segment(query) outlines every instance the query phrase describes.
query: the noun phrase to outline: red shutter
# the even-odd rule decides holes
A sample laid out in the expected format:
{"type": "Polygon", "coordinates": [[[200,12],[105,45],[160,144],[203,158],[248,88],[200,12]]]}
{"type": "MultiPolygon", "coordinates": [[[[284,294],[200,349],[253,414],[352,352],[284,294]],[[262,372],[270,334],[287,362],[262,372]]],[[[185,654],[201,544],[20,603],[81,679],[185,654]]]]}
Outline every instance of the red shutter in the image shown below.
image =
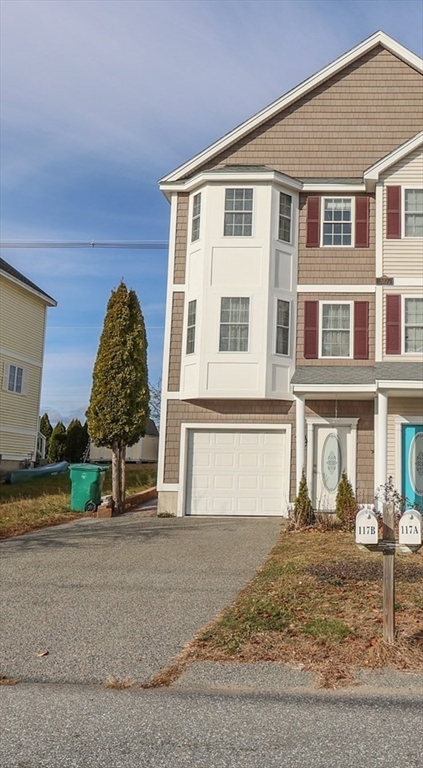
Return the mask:
{"type": "Polygon", "coordinates": [[[401,186],[387,186],[387,239],[399,239],[401,236],[401,186]]]}
{"type": "Polygon", "coordinates": [[[391,354],[396,355],[401,354],[401,295],[388,295],[386,297],[386,354],[391,354]]]}
{"type": "Polygon", "coordinates": [[[355,248],[365,248],[369,247],[369,197],[357,197],[355,201],[355,248]]]}
{"type": "Polygon", "coordinates": [[[354,359],[368,359],[369,355],[369,301],[354,301],[354,359]]]}
{"type": "Polygon", "coordinates": [[[307,198],[307,224],[306,243],[306,247],[320,247],[320,197],[312,196],[307,198]]]}
{"type": "Polygon", "coordinates": [[[305,316],[304,339],[304,357],[307,359],[316,359],[318,356],[318,301],[305,301],[305,316]]]}

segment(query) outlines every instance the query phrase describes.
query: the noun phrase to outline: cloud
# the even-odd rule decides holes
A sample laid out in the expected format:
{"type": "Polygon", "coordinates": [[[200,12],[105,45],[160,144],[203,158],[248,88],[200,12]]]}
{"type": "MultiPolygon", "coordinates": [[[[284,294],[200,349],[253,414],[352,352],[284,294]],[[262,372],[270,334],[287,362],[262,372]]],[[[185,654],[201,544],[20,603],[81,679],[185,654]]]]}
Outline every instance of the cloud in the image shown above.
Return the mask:
{"type": "Polygon", "coordinates": [[[332,59],[385,23],[386,31],[399,35],[415,48],[421,45],[421,29],[418,25],[420,2],[322,2],[311,0],[277,2],[232,0],[222,3],[195,0],[127,2],[72,2],[61,0],[25,0],[3,3],[2,30],[3,139],[6,153],[3,171],[4,184],[18,184],[24,176],[52,172],[64,154],[71,164],[86,155],[107,159],[108,165],[125,167],[128,174],[139,175],[142,168],[164,173],[319,68],[332,59]]]}

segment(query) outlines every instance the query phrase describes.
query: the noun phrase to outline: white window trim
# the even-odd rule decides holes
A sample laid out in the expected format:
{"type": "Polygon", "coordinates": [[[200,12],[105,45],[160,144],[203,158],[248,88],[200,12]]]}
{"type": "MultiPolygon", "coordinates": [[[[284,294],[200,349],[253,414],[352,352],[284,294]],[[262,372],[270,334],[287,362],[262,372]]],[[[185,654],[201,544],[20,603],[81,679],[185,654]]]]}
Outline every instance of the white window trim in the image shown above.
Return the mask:
{"type": "Polygon", "coordinates": [[[277,234],[276,238],[279,243],[286,245],[293,245],[294,219],[294,199],[291,193],[280,189],[276,191],[278,192],[277,199],[277,234]],[[281,194],[291,197],[291,206],[290,229],[290,240],[283,240],[279,237],[280,229],[280,199],[281,194]]]}
{"type": "Polygon", "coordinates": [[[218,354],[229,355],[236,355],[249,354],[250,350],[251,329],[252,299],[250,296],[228,296],[220,296],[219,303],[219,312],[218,333],[217,346],[218,354]],[[247,350],[220,350],[220,339],[221,321],[222,299],[226,298],[243,298],[248,299],[249,303],[248,330],[248,341],[247,350]]]}
{"type": "Polygon", "coordinates": [[[187,299],[186,318],[187,316],[185,339],[185,355],[188,356],[194,355],[196,351],[196,342],[197,320],[197,299],[187,299]],[[192,352],[187,352],[188,340],[188,329],[194,327],[194,348],[192,352]],[[195,302],[195,320],[194,325],[188,325],[189,313],[189,305],[191,302],[195,302]]]}
{"type": "MultiPolygon", "coordinates": [[[[255,229],[255,217],[256,195],[255,187],[250,185],[248,186],[237,184],[233,185],[228,185],[223,188],[223,229],[222,238],[229,238],[233,240],[239,239],[243,241],[247,238],[253,238],[255,229]],[[225,235],[225,217],[226,213],[236,213],[236,211],[226,211],[226,190],[233,189],[252,190],[253,194],[252,199],[252,208],[251,215],[252,219],[251,228],[251,235],[225,235]]],[[[247,211],[240,211],[237,213],[250,213],[247,211]]]]}
{"type": "Polygon", "coordinates": [[[408,352],[405,351],[405,330],[406,326],[405,321],[405,303],[407,299],[421,299],[423,302],[423,298],[419,295],[415,294],[402,294],[401,297],[401,354],[407,357],[417,357],[422,356],[423,352],[416,352],[412,351],[408,352]]]}
{"type": "Polygon", "coordinates": [[[189,433],[192,431],[204,430],[235,431],[252,430],[257,431],[278,431],[286,433],[287,449],[285,452],[284,471],[285,478],[288,478],[288,491],[287,495],[289,500],[289,492],[290,464],[291,452],[289,448],[291,445],[291,436],[292,428],[290,424],[269,424],[265,422],[259,424],[255,423],[237,423],[229,422],[208,422],[199,423],[187,422],[182,422],[180,428],[180,439],[179,484],[174,488],[179,490],[178,496],[177,517],[185,516],[186,510],[187,492],[188,488],[187,483],[188,450],[189,440],[189,433]]]}
{"type": "Polygon", "coordinates": [[[201,236],[201,229],[202,207],[202,191],[194,193],[191,197],[190,202],[190,242],[191,244],[200,242],[201,236]],[[197,195],[200,195],[200,212],[198,216],[194,217],[194,200],[197,195]],[[193,230],[194,218],[199,218],[199,234],[197,239],[193,239],[192,234],[193,236],[193,230]]]}
{"type": "Polygon", "coordinates": [[[421,190],[423,189],[423,187],[418,185],[410,186],[402,186],[401,191],[401,239],[414,241],[418,241],[422,240],[422,237],[416,236],[406,236],[405,231],[405,217],[406,213],[405,208],[405,195],[406,191],[421,190]]]}
{"type": "Polygon", "coordinates": [[[328,360],[334,360],[353,359],[353,345],[354,323],[354,301],[320,300],[319,305],[319,359],[328,360]],[[322,326],[323,306],[326,305],[350,305],[350,331],[349,356],[323,356],[322,351],[323,330],[322,326]]]}
{"type": "Polygon", "coordinates": [[[292,300],[280,296],[276,297],[274,305],[274,339],[273,346],[274,354],[278,357],[284,358],[285,359],[291,356],[291,340],[292,318],[292,300]],[[288,353],[281,353],[276,351],[277,343],[277,331],[278,325],[277,321],[278,313],[278,301],[285,301],[289,306],[289,314],[288,337],[288,353]]]}
{"type": "Polygon", "coordinates": [[[327,249],[336,249],[355,248],[355,200],[356,200],[355,196],[347,195],[326,195],[321,197],[320,220],[320,247],[327,249]],[[325,200],[337,199],[347,199],[351,200],[351,245],[324,245],[324,224],[325,200]]]}
{"type": "Polygon", "coordinates": [[[15,395],[19,397],[23,397],[27,396],[28,392],[28,385],[29,369],[21,364],[16,362],[4,361],[3,366],[3,371],[2,390],[11,395],[15,395]],[[11,365],[18,369],[19,367],[22,371],[21,390],[22,391],[18,392],[15,389],[11,390],[8,385],[9,383],[10,369],[11,365]]]}

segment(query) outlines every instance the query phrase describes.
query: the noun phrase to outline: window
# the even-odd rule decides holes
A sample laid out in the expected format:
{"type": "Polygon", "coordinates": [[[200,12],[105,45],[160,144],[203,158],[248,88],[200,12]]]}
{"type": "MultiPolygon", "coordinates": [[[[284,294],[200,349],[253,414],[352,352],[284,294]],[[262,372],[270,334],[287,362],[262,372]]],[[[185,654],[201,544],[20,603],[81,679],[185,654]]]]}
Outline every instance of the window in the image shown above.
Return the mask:
{"type": "Polygon", "coordinates": [[[321,308],[321,357],[344,357],[346,358],[351,356],[351,305],[348,303],[340,303],[334,304],[322,303],[321,308]]]}
{"type": "Polygon", "coordinates": [[[195,350],[195,337],[196,315],[196,300],[193,300],[188,303],[187,333],[186,350],[186,354],[193,354],[195,350]]]}
{"type": "Polygon", "coordinates": [[[290,304],[288,301],[277,299],[277,306],[276,331],[276,354],[289,355],[289,334],[290,312],[290,304]]]}
{"type": "Polygon", "coordinates": [[[423,352],[423,298],[404,298],[404,353],[419,353],[423,352]]]}
{"type": "Polygon", "coordinates": [[[224,234],[226,236],[252,236],[253,189],[225,189],[225,196],[224,234]]]}
{"type": "Polygon", "coordinates": [[[220,331],[219,351],[244,352],[248,352],[249,320],[249,298],[221,298],[220,331]]]}
{"type": "Polygon", "coordinates": [[[423,237],[423,189],[404,189],[404,237],[423,237]]]}
{"type": "Polygon", "coordinates": [[[15,393],[22,394],[23,388],[23,368],[10,364],[9,367],[7,390],[15,393]]]}
{"type": "Polygon", "coordinates": [[[324,205],[323,228],[323,246],[352,246],[352,198],[324,198],[324,205]]]}
{"type": "Polygon", "coordinates": [[[200,235],[200,225],[201,203],[201,192],[193,196],[192,222],[191,242],[193,242],[199,239],[200,235]]]}
{"type": "Polygon", "coordinates": [[[292,197],[289,195],[281,192],[279,198],[279,229],[278,236],[279,240],[289,243],[291,242],[291,232],[292,210],[292,197]]]}

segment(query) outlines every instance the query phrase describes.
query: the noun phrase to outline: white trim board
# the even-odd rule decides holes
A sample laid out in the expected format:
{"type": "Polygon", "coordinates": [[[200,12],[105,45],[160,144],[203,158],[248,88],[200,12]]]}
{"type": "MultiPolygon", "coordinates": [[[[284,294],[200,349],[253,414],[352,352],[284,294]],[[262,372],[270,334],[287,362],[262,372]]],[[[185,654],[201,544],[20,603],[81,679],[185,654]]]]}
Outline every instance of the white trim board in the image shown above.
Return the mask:
{"type": "MultiPolygon", "coordinates": [[[[28,364],[42,369],[42,361],[12,352],[12,351],[2,347],[0,347],[0,355],[9,359],[14,360],[28,364]]],[[[45,330],[45,323],[44,328],[45,330]]]]}
{"type": "Polygon", "coordinates": [[[365,182],[375,182],[379,181],[380,175],[390,167],[401,160],[423,144],[423,130],[398,147],[365,171],[363,175],[365,182]]]}
{"type": "Polygon", "coordinates": [[[161,179],[160,183],[179,181],[182,177],[192,173],[201,165],[212,158],[284,109],[346,67],[373,49],[380,45],[418,71],[423,73],[423,62],[421,58],[413,53],[382,31],[377,31],[372,35],[291,90],[286,94],[272,103],[189,160],[161,179]]]}
{"type": "Polygon", "coordinates": [[[358,284],[352,285],[326,284],[297,284],[297,294],[306,293],[338,293],[336,294],[349,293],[359,294],[368,293],[375,293],[376,289],[376,285],[370,285],[366,284],[362,285],[358,284]]]}

